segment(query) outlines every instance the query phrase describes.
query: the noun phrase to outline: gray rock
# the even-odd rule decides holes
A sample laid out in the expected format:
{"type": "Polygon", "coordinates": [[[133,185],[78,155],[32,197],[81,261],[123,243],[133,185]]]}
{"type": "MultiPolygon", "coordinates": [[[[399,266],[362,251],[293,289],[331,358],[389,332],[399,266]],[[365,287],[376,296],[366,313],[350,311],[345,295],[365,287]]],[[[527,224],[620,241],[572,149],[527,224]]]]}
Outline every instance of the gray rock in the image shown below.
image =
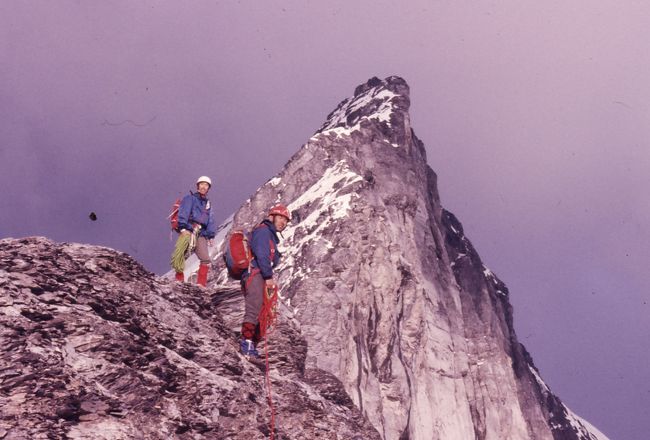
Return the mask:
{"type": "MultiPolygon", "coordinates": [[[[295,216],[280,245],[285,258],[277,273],[281,287],[280,317],[267,345],[276,421],[276,439],[555,439],[606,440],[601,433],[573,413],[546,387],[524,346],[517,342],[507,286],[483,264],[457,219],[441,205],[434,171],[428,166],[424,146],[410,127],[408,85],[399,77],[369,80],[338,106],[312,138],[220,228],[218,243],[211,251],[215,263],[207,290],[153,276],[127,255],[102,247],[55,243],[43,238],[0,240],[0,437],[10,439],[60,438],[81,439],[262,439],[270,436],[264,365],[247,361],[238,353],[237,338],[243,307],[237,283],[227,279],[221,256],[225,237],[231,228],[252,228],[277,201],[287,204],[295,216]]],[[[195,260],[188,262],[187,275],[198,265],[195,260]]]]}
{"type": "MultiPolygon", "coordinates": [[[[434,170],[428,166],[424,146],[410,127],[408,85],[399,77],[373,79],[355,89],[354,96],[342,102],[310,140],[290,160],[277,176],[267,182],[237,211],[228,227],[249,228],[262,219],[268,207],[279,201],[288,205],[295,219],[285,231],[281,249],[285,257],[279,270],[284,320],[293,323],[307,343],[306,368],[314,368],[339,378],[347,395],[385,439],[587,439],[604,438],[564,406],[546,387],[514,331],[507,287],[481,261],[456,218],[441,206],[434,170]]],[[[215,261],[220,271],[214,283],[223,284],[227,279],[217,251],[215,261]]]]}
{"type": "MultiPolygon", "coordinates": [[[[205,291],[191,285],[158,279],[127,255],[104,248],[72,244],[57,244],[41,237],[18,240],[0,240],[0,259],[4,278],[0,306],[0,435],[6,439],[64,438],[73,439],[256,439],[268,438],[270,418],[264,371],[238,354],[237,335],[229,329],[216,307],[226,298],[242,302],[232,290],[216,289],[205,291]]],[[[323,371],[303,368],[306,343],[289,322],[278,325],[269,349],[272,361],[270,372],[276,416],[276,438],[350,438],[359,433],[365,438],[380,438],[378,434],[347,399],[341,383],[323,371]]]]}

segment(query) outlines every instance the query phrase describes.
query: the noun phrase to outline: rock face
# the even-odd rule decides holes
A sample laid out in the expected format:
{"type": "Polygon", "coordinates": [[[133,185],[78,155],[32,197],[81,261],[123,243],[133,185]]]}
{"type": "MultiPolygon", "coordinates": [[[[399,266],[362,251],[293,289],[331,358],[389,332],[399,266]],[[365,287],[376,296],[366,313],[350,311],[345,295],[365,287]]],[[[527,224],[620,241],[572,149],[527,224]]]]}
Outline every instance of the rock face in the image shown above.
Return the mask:
{"type": "MultiPolygon", "coordinates": [[[[481,261],[455,216],[441,207],[435,174],[427,164],[425,149],[409,125],[409,86],[399,77],[373,79],[355,89],[354,96],[342,102],[312,138],[291,159],[282,171],[245,203],[224,228],[251,228],[276,201],[286,203],[295,216],[282,241],[284,260],[278,272],[284,304],[284,321],[293,322],[307,343],[306,365],[339,377],[353,402],[385,439],[605,439],[603,435],[568,410],[545,386],[524,347],[518,342],[513,328],[508,289],[481,261]]],[[[223,270],[214,283],[221,285],[227,281],[223,270]]]]}
{"type": "MultiPolygon", "coordinates": [[[[0,439],[259,439],[268,438],[270,415],[263,372],[239,354],[237,341],[217,310],[220,301],[240,299],[232,291],[219,290],[208,293],[190,285],[155,278],[127,255],[105,248],[68,244],[56,244],[41,238],[0,241],[0,439]]],[[[274,365],[271,374],[278,439],[316,438],[333,439],[380,439],[379,435],[354,406],[337,379],[327,372],[304,367],[306,345],[289,323],[282,323],[274,334],[278,345],[270,347],[274,365]],[[288,347],[287,340],[295,342],[288,350],[279,351],[273,347],[288,347]]]]}
{"type": "Polygon", "coordinates": [[[570,411],[545,385],[513,329],[508,289],[481,261],[456,218],[440,206],[435,173],[428,167],[424,148],[409,125],[409,88],[401,78],[371,79],[329,115],[326,122],[274,178],[268,181],[220,229],[221,242],[212,251],[215,268],[207,291],[151,275],[127,255],[106,248],[57,243],[41,238],[0,240],[0,439],[66,438],[71,439],[260,439],[270,437],[271,409],[266,399],[265,368],[239,355],[236,334],[242,315],[242,301],[236,282],[228,281],[221,260],[223,240],[231,228],[252,227],[276,201],[288,204],[294,217],[282,240],[283,263],[278,269],[282,298],[279,322],[268,343],[276,439],[499,440],[508,439],[605,440],[605,436],[570,411]]]}

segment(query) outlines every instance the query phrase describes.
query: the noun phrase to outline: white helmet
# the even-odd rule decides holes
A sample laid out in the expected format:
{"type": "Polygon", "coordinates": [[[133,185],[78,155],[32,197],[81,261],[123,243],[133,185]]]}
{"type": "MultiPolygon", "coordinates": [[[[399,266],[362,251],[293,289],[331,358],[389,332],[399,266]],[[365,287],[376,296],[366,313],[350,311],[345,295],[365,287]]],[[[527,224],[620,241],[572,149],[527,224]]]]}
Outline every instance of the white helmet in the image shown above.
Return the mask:
{"type": "Polygon", "coordinates": [[[211,187],[212,185],[211,179],[207,176],[202,176],[198,178],[196,182],[197,185],[202,182],[205,182],[208,183],[211,187]]]}

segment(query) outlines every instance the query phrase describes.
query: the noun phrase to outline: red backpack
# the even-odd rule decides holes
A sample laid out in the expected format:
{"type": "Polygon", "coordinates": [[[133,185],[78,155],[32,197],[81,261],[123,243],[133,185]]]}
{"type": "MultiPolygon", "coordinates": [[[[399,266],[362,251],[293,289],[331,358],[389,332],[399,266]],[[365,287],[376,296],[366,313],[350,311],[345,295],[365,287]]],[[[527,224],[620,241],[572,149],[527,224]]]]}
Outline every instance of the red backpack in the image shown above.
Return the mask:
{"type": "Polygon", "coordinates": [[[223,257],[230,276],[235,279],[241,280],[244,271],[248,269],[253,256],[250,246],[251,235],[241,230],[234,230],[231,234],[227,242],[226,248],[223,257]]]}
{"type": "Polygon", "coordinates": [[[168,217],[170,220],[171,227],[172,231],[179,232],[179,227],[178,214],[181,202],[181,198],[177,198],[172,207],[172,210],[168,217]]]}

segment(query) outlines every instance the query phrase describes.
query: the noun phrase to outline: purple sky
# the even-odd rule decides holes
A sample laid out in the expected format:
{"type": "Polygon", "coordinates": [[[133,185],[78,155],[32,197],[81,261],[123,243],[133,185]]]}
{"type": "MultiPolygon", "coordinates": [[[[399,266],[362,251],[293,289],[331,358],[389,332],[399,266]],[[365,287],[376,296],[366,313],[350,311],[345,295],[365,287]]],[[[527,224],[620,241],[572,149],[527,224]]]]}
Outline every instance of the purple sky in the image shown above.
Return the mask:
{"type": "Polygon", "coordinates": [[[311,2],[297,1],[197,2],[184,7],[156,1],[52,2],[0,2],[0,238],[42,234],[56,240],[107,245],[130,253],[155,273],[167,271],[170,249],[166,216],[174,199],[189,190],[197,176],[208,173],[216,184],[211,195],[219,221],[228,215],[260,185],[274,175],[323,122],[327,114],[358,85],[372,76],[402,75],[410,84],[413,128],[426,145],[430,164],[438,174],[443,205],[456,214],[485,262],[510,288],[518,337],[527,346],[548,385],[575,411],[614,439],[645,440],[650,429],[650,209],[650,3],[643,1],[565,1],[525,2],[509,0],[483,2],[431,1],[392,2],[373,0],[311,2]],[[87,218],[92,210],[99,216],[95,223],[87,218]]]}

